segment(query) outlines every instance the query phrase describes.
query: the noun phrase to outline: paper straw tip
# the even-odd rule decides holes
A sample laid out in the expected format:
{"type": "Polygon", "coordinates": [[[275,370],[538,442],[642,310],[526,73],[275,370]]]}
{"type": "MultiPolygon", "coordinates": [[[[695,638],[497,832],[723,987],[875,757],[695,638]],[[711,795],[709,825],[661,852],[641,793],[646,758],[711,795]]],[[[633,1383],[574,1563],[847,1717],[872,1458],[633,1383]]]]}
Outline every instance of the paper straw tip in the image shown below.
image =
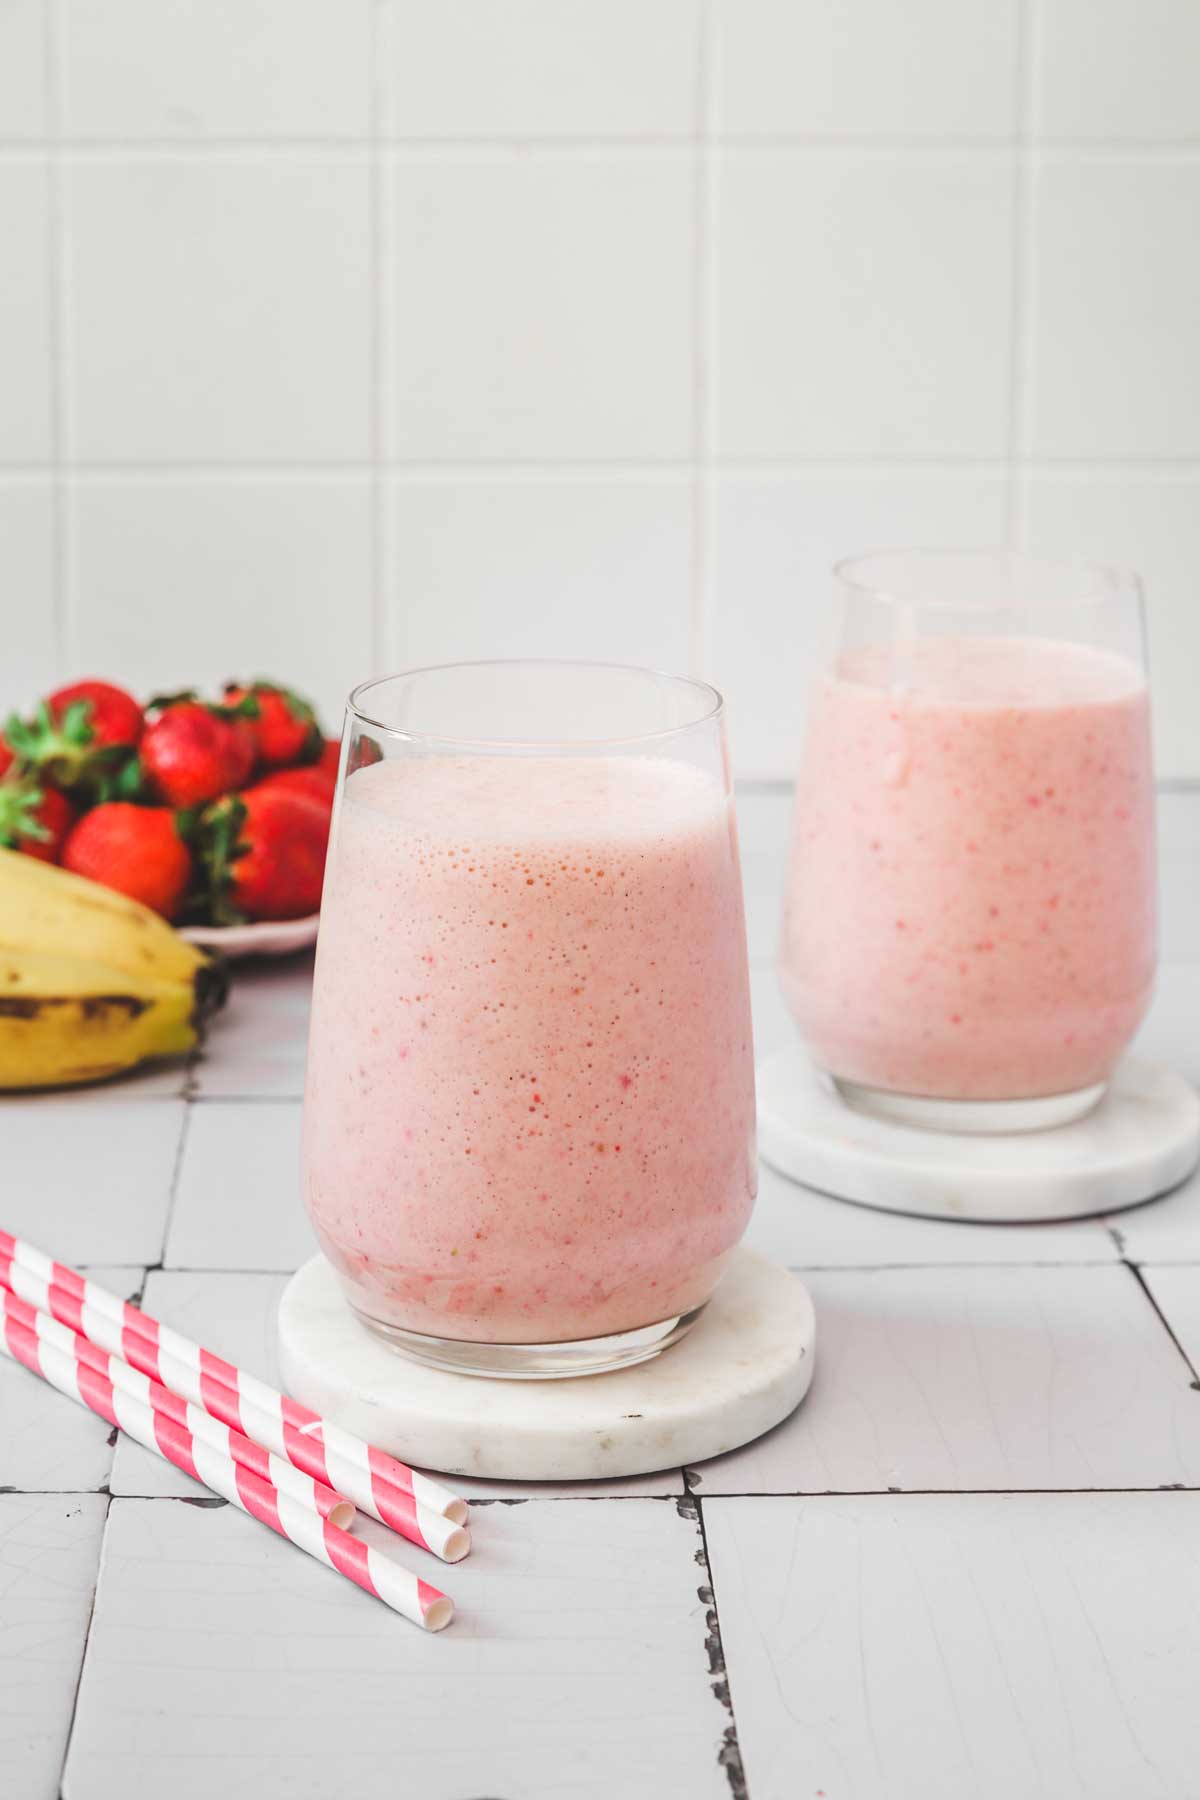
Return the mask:
{"type": "Polygon", "coordinates": [[[433,1601],[425,1611],[423,1619],[424,1628],[432,1632],[442,1631],[454,1618],[454,1604],[447,1596],[440,1596],[437,1600],[433,1601]]]}
{"type": "Polygon", "coordinates": [[[471,1549],[471,1537],[469,1531],[459,1525],[447,1535],[440,1554],[446,1562],[457,1563],[466,1557],[471,1549]]]}

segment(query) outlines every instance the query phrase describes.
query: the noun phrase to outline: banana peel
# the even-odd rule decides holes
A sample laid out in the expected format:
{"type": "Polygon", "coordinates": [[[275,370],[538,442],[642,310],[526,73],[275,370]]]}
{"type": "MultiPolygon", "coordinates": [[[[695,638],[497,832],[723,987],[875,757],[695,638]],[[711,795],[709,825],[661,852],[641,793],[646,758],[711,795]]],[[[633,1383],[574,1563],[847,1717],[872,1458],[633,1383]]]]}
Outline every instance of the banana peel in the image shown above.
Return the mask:
{"type": "Polygon", "coordinates": [[[131,1069],[148,1058],[184,1054],[201,1041],[207,1020],[226,998],[229,976],[222,960],[189,944],[148,908],[99,885],[16,852],[0,849],[0,1088],[33,1089],[100,1080],[131,1069]]]}

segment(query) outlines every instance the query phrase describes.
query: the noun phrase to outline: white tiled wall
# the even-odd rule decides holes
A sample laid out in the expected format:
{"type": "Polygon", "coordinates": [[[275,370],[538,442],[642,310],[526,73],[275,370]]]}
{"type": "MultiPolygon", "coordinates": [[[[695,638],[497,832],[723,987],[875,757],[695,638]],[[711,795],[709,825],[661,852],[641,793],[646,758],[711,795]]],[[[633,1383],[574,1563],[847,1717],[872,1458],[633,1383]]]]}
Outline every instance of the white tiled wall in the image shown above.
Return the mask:
{"type": "Polygon", "coordinates": [[[1162,773],[1200,777],[1200,301],[1200,4],[1192,0],[414,0],[0,0],[0,704],[25,703],[57,674],[104,672],[143,688],[275,670],[315,692],[334,720],[347,684],[375,668],[423,659],[535,652],[690,665],[729,689],[738,764],[748,776],[786,776],[795,758],[803,681],[823,648],[830,560],[883,542],[1028,542],[1138,565],[1149,584],[1162,773]]]}

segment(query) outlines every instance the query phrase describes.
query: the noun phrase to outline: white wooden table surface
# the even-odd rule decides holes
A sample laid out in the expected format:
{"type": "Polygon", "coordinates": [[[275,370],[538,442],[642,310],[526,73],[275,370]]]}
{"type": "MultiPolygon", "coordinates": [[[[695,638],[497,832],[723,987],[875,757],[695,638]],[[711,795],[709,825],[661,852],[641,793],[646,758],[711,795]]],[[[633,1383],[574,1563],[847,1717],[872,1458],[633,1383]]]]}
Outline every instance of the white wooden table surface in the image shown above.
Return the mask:
{"type": "MultiPolygon", "coordinates": [[[[910,1800],[1194,1800],[1200,1792],[1200,1183],[1120,1219],[1035,1229],[925,1223],[853,1209],[807,1192],[766,1171],[749,1242],[806,1273],[819,1309],[817,1377],[801,1412],[762,1442],[711,1464],[616,1484],[545,1489],[476,1482],[473,1558],[446,1574],[458,1620],[429,1639],[253,1524],[11,1365],[0,1366],[0,1792],[14,1800],[167,1798],[495,1800],[910,1800]]],[[[246,978],[201,1063],[85,1095],[0,1102],[1,1223],[86,1266],[228,1357],[271,1376],[276,1296],[312,1243],[298,1196],[298,1134],[309,972],[302,962],[246,978]]],[[[1200,794],[1170,793],[1161,799],[1164,965],[1142,1046],[1200,1083],[1200,794]]],[[[789,803],[785,794],[753,792],[740,802],[759,1054],[790,1030],[771,971],[789,803]]]]}

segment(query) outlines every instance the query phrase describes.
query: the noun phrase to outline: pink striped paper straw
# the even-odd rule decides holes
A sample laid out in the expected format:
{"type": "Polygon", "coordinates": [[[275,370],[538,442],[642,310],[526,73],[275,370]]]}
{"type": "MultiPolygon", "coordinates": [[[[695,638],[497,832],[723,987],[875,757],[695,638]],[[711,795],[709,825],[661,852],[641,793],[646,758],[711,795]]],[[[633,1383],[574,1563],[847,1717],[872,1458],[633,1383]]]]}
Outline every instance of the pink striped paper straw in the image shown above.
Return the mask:
{"type": "MultiPolygon", "coordinates": [[[[87,1364],[133,1398],[185,1426],[193,1436],[201,1439],[280,1489],[345,1529],[353,1521],[354,1502],[265,1449],[261,1443],[185,1400],[181,1395],[110,1353],[85,1336],[73,1331],[13,1292],[0,1286],[0,1317],[10,1317],[50,1346],[87,1364]]],[[[470,1532],[444,1517],[413,1506],[413,1523],[421,1533],[415,1540],[445,1562],[458,1562],[470,1552],[470,1532]]]]}
{"type": "Polygon", "coordinates": [[[66,1355],[6,1315],[0,1341],[0,1352],[10,1357],[218,1494],[381,1600],[391,1608],[429,1631],[441,1630],[453,1617],[453,1603],[447,1596],[288,1495],[163,1414],[157,1415],[90,1365],[66,1355]]]}
{"type": "Polygon", "coordinates": [[[348,1495],[360,1509],[417,1542],[421,1508],[462,1525],[468,1516],[465,1502],[451,1491],[210,1352],[17,1237],[0,1230],[0,1283],[52,1316],[257,1441],[333,1489],[348,1495]]]}
{"type": "Polygon", "coordinates": [[[356,1513],[353,1503],[203,1411],[39,1310],[7,1290],[0,1289],[0,1323],[11,1321],[60,1354],[85,1364],[153,1412],[157,1431],[160,1415],[210,1447],[344,1529],[351,1524],[356,1513]]]}

